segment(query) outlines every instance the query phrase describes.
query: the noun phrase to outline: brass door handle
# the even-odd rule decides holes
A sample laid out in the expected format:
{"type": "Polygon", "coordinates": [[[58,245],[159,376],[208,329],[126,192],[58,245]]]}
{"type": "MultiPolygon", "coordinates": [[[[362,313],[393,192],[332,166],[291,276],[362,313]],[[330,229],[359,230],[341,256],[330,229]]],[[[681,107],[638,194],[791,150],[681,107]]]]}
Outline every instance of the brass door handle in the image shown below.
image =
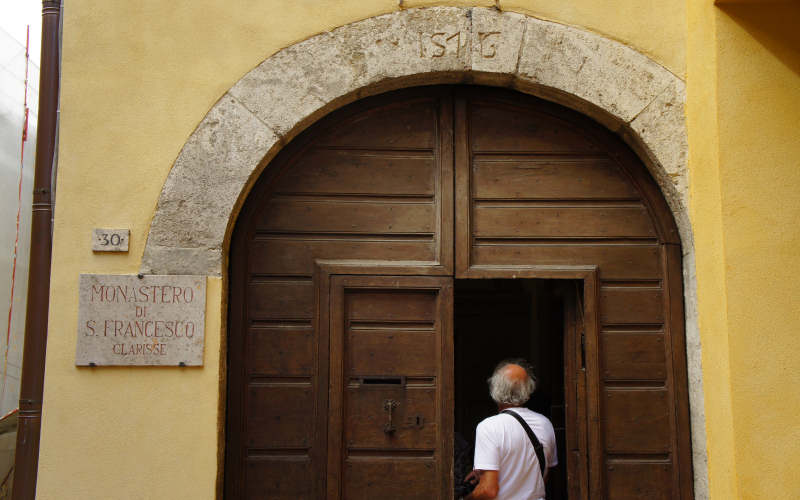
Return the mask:
{"type": "Polygon", "coordinates": [[[393,411],[399,406],[399,402],[392,399],[388,399],[383,401],[383,409],[388,412],[388,422],[384,426],[384,432],[387,434],[391,434],[395,432],[396,428],[393,424],[393,411]]]}

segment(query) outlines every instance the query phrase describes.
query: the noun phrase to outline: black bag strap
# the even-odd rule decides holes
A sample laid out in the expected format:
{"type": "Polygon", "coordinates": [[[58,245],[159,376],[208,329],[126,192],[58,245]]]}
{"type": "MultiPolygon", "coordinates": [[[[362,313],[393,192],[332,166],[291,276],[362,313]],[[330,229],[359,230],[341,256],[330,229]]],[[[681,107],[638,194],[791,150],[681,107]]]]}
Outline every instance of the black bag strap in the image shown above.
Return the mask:
{"type": "Polygon", "coordinates": [[[546,465],[543,446],[529,426],[521,416],[515,412],[507,409],[500,413],[508,414],[515,418],[522,426],[527,434],[534,448],[539,463],[540,471],[543,478],[546,467],[546,465]]]}

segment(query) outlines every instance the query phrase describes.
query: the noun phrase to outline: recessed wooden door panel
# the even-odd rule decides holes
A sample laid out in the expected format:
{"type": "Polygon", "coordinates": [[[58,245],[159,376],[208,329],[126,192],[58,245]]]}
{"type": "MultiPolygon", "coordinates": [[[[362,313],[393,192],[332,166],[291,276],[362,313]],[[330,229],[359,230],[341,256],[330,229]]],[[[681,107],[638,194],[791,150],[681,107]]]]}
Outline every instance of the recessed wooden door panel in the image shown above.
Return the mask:
{"type": "Polygon", "coordinates": [[[576,129],[569,119],[562,119],[547,113],[547,107],[541,106],[536,107],[520,105],[529,99],[504,100],[491,98],[504,93],[495,92],[471,92],[469,106],[469,132],[468,136],[474,152],[543,152],[554,153],[561,152],[591,154],[602,150],[601,146],[587,139],[584,133],[576,129]]]}
{"type": "Polygon", "coordinates": [[[433,460],[423,458],[411,459],[394,459],[376,460],[368,458],[362,460],[354,457],[345,464],[345,474],[348,479],[348,487],[345,498],[349,500],[400,499],[417,499],[421,500],[439,498],[443,498],[438,491],[438,487],[441,482],[436,465],[433,460]],[[393,477],[406,478],[414,478],[412,482],[404,481],[396,482],[389,479],[393,477]]]}
{"type": "Polygon", "coordinates": [[[609,381],[614,380],[622,381],[635,380],[662,381],[666,379],[667,358],[666,360],[665,335],[661,331],[646,331],[612,330],[606,329],[601,337],[601,349],[603,353],[602,357],[604,361],[603,372],[604,378],[609,381]]]}
{"type": "Polygon", "coordinates": [[[399,201],[379,201],[368,202],[345,200],[340,201],[296,199],[289,200],[276,200],[269,204],[262,218],[259,222],[258,229],[270,233],[297,232],[301,233],[366,234],[395,234],[433,235],[435,226],[435,208],[430,201],[413,202],[399,201]]]}
{"type": "Polygon", "coordinates": [[[601,301],[602,305],[600,319],[604,325],[630,324],[642,324],[659,325],[663,323],[665,315],[664,298],[660,284],[656,285],[648,283],[642,285],[632,286],[604,286],[601,290],[601,301]]]}
{"type": "Polygon", "coordinates": [[[437,164],[434,157],[428,152],[373,151],[326,149],[311,150],[302,163],[287,171],[276,187],[279,192],[302,194],[317,194],[322,193],[339,194],[429,196],[435,196],[437,164]]]}
{"type": "Polygon", "coordinates": [[[558,266],[566,262],[578,266],[597,266],[601,280],[656,280],[661,277],[663,264],[660,245],[654,244],[630,245],[606,244],[598,241],[578,243],[566,238],[547,241],[502,240],[474,238],[472,249],[471,262],[473,266],[499,265],[510,266],[534,262],[539,265],[558,266]]]}
{"type": "Polygon", "coordinates": [[[271,500],[293,500],[314,498],[314,483],[308,480],[314,473],[311,461],[307,456],[295,456],[290,454],[286,456],[267,456],[248,461],[246,468],[244,481],[246,488],[243,495],[236,497],[248,500],[259,500],[267,498],[271,500]]]}
{"type": "Polygon", "coordinates": [[[669,428],[669,395],[666,389],[654,388],[629,389],[625,388],[606,388],[603,407],[604,421],[605,450],[607,454],[649,454],[666,454],[670,451],[671,443],[669,428]]]}
{"type": "Polygon", "coordinates": [[[682,493],[676,490],[672,480],[674,472],[671,461],[661,461],[632,463],[621,461],[615,461],[609,462],[607,475],[606,496],[607,500],[667,500],[677,498],[688,497],[689,492],[682,493]]]}
{"type": "Polygon", "coordinates": [[[423,329],[411,331],[392,328],[383,329],[373,328],[368,329],[360,328],[348,331],[348,341],[351,348],[348,352],[348,360],[353,374],[372,374],[380,372],[389,375],[418,376],[432,376],[439,361],[437,355],[436,340],[435,336],[425,334],[430,332],[423,329]]]}
{"type": "Polygon", "coordinates": [[[475,238],[490,239],[569,238],[607,238],[611,237],[632,238],[651,238],[655,236],[654,230],[644,207],[609,205],[597,203],[590,206],[572,206],[567,202],[552,202],[548,203],[495,201],[474,201],[472,217],[473,221],[472,231],[475,238]]]}
{"type": "Polygon", "coordinates": [[[321,291],[320,307],[329,307],[330,383],[330,419],[328,429],[328,498],[451,499],[452,439],[452,278],[427,277],[357,276],[331,276],[327,293],[321,291]]]}
{"type": "Polygon", "coordinates": [[[361,238],[357,240],[341,238],[337,235],[313,236],[294,238],[285,236],[265,237],[251,243],[250,251],[254,257],[250,260],[250,273],[257,275],[279,275],[306,276],[313,267],[316,259],[339,260],[373,260],[377,257],[389,261],[400,261],[420,263],[433,262],[436,258],[435,242],[432,237],[410,235],[401,237],[395,236],[383,238],[374,236],[361,238]]]}
{"type": "Polygon", "coordinates": [[[310,279],[294,279],[290,280],[278,277],[271,277],[263,279],[257,278],[252,280],[247,289],[247,303],[251,321],[262,321],[265,325],[282,319],[310,321],[313,315],[313,287],[310,279]]]}
{"type": "Polygon", "coordinates": [[[246,439],[247,445],[255,449],[305,449],[311,447],[312,439],[307,430],[313,426],[315,395],[310,384],[252,383],[249,389],[247,400],[251,403],[247,410],[246,439]]]}
{"type": "Polygon", "coordinates": [[[436,101],[443,96],[447,97],[451,92],[447,88],[430,88],[422,91],[413,90],[394,93],[401,98],[375,99],[380,105],[372,106],[344,121],[329,120],[329,125],[333,125],[319,135],[315,143],[321,147],[353,150],[406,151],[433,150],[439,146],[441,138],[435,124],[441,117],[436,101]]]}
{"type": "Polygon", "coordinates": [[[358,458],[358,450],[376,449],[406,452],[410,450],[426,450],[417,453],[424,454],[439,447],[437,441],[439,435],[436,398],[439,392],[435,387],[367,387],[360,385],[348,388],[345,397],[347,404],[347,419],[345,423],[345,444],[358,458]],[[393,411],[396,430],[388,435],[383,428],[387,422],[387,415],[382,402],[387,399],[398,401],[399,405],[393,411]]]}
{"type": "Polygon", "coordinates": [[[473,174],[475,186],[475,199],[538,199],[542,200],[555,199],[588,199],[635,200],[639,198],[638,193],[615,164],[607,158],[588,156],[561,157],[554,155],[487,155],[475,153],[473,157],[473,174]]]}
{"type": "Polygon", "coordinates": [[[246,364],[248,373],[261,374],[269,376],[276,376],[307,377],[316,373],[314,333],[310,325],[302,325],[266,326],[260,325],[251,327],[247,333],[246,354],[246,364]]]}

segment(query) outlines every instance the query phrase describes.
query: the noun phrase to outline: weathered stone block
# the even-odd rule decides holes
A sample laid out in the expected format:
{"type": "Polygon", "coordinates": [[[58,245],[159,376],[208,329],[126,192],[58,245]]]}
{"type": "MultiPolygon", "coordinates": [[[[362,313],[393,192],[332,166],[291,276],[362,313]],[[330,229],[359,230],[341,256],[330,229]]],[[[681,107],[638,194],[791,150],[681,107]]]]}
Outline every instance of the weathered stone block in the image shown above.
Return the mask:
{"type": "Polygon", "coordinates": [[[676,79],[641,112],[629,125],[643,143],[647,144],[654,160],[658,162],[662,168],[660,174],[664,178],[660,179],[662,185],[667,184],[673,187],[673,193],[665,192],[667,196],[671,195],[677,197],[683,206],[687,206],[688,184],[688,174],[686,167],[688,160],[688,141],[686,132],[684,107],[685,99],[685,87],[682,81],[676,79]]]}
{"type": "MultiPolygon", "coordinates": [[[[219,248],[224,238],[229,218],[235,204],[249,178],[268,152],[277,142],[277,136],[232,97],[227,94],[215,105],[183,148],[165,183],[154,217],[145,252],[152,247],[219,248]]],[[[163,267],[166,263],[153,262],[154,255],[148,255],[152,266],[163,267]]]]}
{"type": "Polygon", "coordinates": [[[557,89],[561,92],[571,94],[591,103],[623,122],[629,122],[676,78],[669,71],[642,55],[622,44],[595,34],[562,25],[533,18],[527,18],[525,37],[517,75],[523,82],[534,83],[557,89]]]}
{"type": "Polygon", "coordinates": [[[335,30],[331,33],[340,45],[342,53],[356,76],[350,88],[355,90],[383,80],[422,74],[457,72],[462,73],[470,70],[470,9],[446,7],[435,7],[423,9],[413,9],[368,19],[335,30]]]}
{"type": "Polygon", "coordinates": [[[472,12],[472,48],[471,67],[473,71],[480,72],[494,73],[509,78],[515,73],[520,52],[525,26],[525,15],[509,12],[500,12],[494,9],[474,8],[472,12]]]}
{"type": "Polygon", "coordinates": [[[353,90],[353,82],[356,76],[354,70],[341,53],[338,45],[327,32],[282,50],[270,57],[243,77],[229,92],[279,136],[285,136],[304,119],[313,115],[329,102],[353,90]]]}
{"type": "Polygon", "coordinates": [[[148,245],[142,260],[140,271],[146,274],[192,274],[220,276],[222,267],[222,248],[190,248],[148,245]]]}

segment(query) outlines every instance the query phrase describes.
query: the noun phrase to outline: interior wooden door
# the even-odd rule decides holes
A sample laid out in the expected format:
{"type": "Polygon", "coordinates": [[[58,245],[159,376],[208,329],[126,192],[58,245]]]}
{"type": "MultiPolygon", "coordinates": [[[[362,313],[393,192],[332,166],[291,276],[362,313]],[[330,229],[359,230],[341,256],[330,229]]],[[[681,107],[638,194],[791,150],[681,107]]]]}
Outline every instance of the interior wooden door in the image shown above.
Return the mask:
{"type": "Polygon", "coordinates": [[[453,425],[452,346],[453,287],[451,277],[332,276],[327,294],[321,293],[320,307],[329,307],[328,331],[330,356],[327,498],[352,500],[395,499],[452,499],[452,429],[453,425]]]}
{"type": "Polygon", "coordinates": [[[588,411],[587,396],[585,337],[585,326],[584,318],[587,312],[578,287],[573,283],[572,287],[565,287],[563,315],[564,319],[565,338],[563,359],[565,390],[564,399],[565,421],[563,453],[558,459],[566,461],[566,497],[572,500],[589,500],[589,472],[587,415],[588,411]]]}

